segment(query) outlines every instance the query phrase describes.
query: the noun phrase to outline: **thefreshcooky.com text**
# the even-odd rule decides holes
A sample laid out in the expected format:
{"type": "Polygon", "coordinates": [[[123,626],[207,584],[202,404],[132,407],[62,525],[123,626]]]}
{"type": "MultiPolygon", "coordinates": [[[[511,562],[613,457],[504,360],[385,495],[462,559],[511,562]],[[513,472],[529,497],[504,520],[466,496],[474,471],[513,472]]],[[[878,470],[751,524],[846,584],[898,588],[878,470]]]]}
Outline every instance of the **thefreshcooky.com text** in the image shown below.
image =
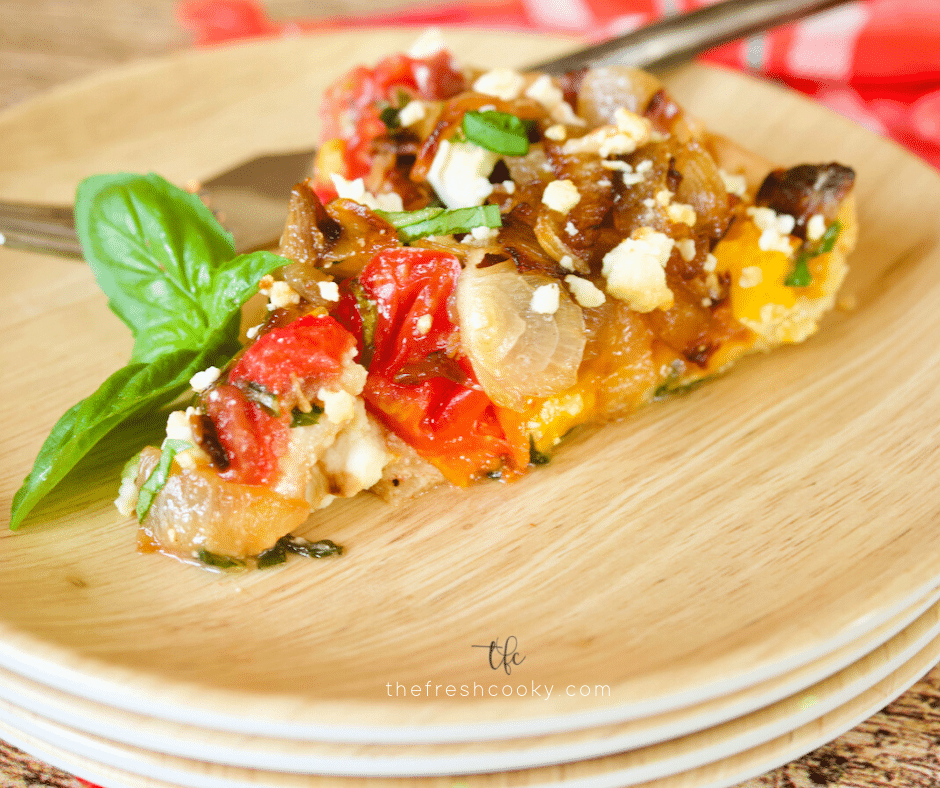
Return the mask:
{"type": "MultiPolygon", "coordinates": [[[[517,685],[503,684],[480,685],[475,682],[471,685],[436,684],[429,681],[424,685],[405,685],[395,682],[394,689],[391,682],[386,684],[387,693],[389,697],[512,697],[536,697],[548,699],[555,690],[555,686],[534,683],[517,685]]],[[[610,689],[609,685],[579,685],[571,684],[559,689],[559,694],[563,693],[570,697],[610,697],[610,689]]]]}

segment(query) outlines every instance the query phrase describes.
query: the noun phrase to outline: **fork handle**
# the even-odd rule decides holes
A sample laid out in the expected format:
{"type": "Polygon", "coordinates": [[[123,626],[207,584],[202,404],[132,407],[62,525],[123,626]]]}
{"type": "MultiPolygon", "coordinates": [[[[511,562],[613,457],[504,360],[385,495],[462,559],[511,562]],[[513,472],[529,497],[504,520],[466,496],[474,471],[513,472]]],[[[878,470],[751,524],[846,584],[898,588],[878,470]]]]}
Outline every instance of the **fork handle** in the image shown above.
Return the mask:
{"type": "Polygon", "coordinates": [[[82,259],[83,255],[74,226],[74,217],[71,207],[22,203],[0,203],[0,246],[10,248],[82,259]]]}
{"type": "Polygon", "coordinates": [[[850,0],[725,0],[687,13],[671,16],[639,29],[590,47],[580,49],[570,54],[531,66],[531,70],[560,74],[586,67],[618,64],[653,70],[670,68],[713,48],[799,19],[845,3],[850,0]]]}

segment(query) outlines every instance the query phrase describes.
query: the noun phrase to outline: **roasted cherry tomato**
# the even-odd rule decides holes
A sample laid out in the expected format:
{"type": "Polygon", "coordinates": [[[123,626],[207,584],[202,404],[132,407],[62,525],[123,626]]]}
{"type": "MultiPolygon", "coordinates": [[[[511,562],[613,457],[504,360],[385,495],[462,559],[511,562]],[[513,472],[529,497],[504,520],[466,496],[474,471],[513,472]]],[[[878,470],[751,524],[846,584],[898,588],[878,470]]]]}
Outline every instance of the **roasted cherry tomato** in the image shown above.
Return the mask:
{"type": "Polygon", "coordinates": [[[296,378],[308,386],[316,386],[339,374],[342,364],[342,358],[355,344],[355,338],[335,320],[329,316],[306,315],[280,328],[274,329],[263,335],[247,349],[231,370],[227,379],[233,384],[248,383],[256,385],[275,395],[282,395],[291,390],[296,378]]]}
{"type": "Polygon", "coordinates": [[[369,373],[363,395],[371,412],[456,484],[465,485],[483,474],[521,469],[528,462],[528,446],[509,439],[500,422],[498,410],[479,386],[467,359],[460,354],[454,295],[461,268],[456,256],[408,247],[379,252],[348,287],[335,316],[360,338],[361,357],[370,356],[369,373]]]}
{"type": "Polygon", "coordinates": [[[228,373],[227,382],[212,389],[204,398],[204,411],[213,423],[220,444],[230,464],[220,475],[224,478],[246,484],[269,484],[277,477],[278,457],[286,451],[291,414],[279,406],[278,398],[290,393],[298,385],[309,395],[341,373],[343,356],[355,346],[355,338],[330,316],[307,315],[285,326],[269,331],[248,348],[228,373]]]}
{"type": "Polygon", "coordinates": [[[353,70],[326,90],[322,104],[323,140],[342,139],[345,143],[346,177],[352,179],[366,175],[370,170],[372,141],[387,133],[388,129],[379,116],[384,105],[401,105],[400,90],[408,96],[428,100],[443,100],[451,97],[465,89],[465,79],[462,73],[453,67],[450,56],[445,50],[426,58],[413,58],[401,53],[387,57],[373,68],[360,67],[353,70]]]}
{"type": "Polygon", "coordinates": [[[277,468],[277,458],[285,451],[287,444],[287,427],[284,419],[275,417],[267,412],[257,403],[249,400],[241,389],[229,384],[223,384],[208,392],[203,405],[206,414],[214,424],[219,443],[225,452],[229,465],[220,475],[224,479],[246,484],[269,484],[275,479],[277,468]]]}

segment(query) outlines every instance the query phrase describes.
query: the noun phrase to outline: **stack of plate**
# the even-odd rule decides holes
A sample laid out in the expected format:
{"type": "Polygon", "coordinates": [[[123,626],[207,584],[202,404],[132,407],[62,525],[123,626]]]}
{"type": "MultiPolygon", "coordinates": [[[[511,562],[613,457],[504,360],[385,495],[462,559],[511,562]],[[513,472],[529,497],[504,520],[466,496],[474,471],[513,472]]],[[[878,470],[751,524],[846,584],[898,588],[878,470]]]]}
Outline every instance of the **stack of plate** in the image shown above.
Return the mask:
{"type": "MultiPolygon", "coordinates": [[[[800,98],[733,74],[692,67],[670,78],[675,94],[713,127],[779,162],[840,160],[857,167],[861,236],[847,289],[855,310],[834,314],[807,344],[748,362],[691,395],[646,410],[627,422],[573,435],[550,465],[515,484],[436,492],[393,510],[366,496],[332,506],[308,521],[310,535],[346,545],[344,558],[237,575],[215,575],[134,549],[134,528],[109,506],[122,456],[103,456],[64,485],[20,535],[0,534],[0,738],[103,786],[292,786],[420,783],[430,785],[729,785],[796,757],[850,728],[898,695],[940,659],[940,529],[936,528],[940,472],[940,347],[937,343],[940,261],[932,206],[940,204],[938,176],[901,150],[800,98]]],[[[96,170],[156,170],[179,182],[206,175],[259,152],[309,144],[319,92],[340,70],[405,46],[414,33],[373,31],[222,48],[139,65],[56,93],[0,115],[0,137],[18,142],[0,149],[0,196],[66,201],[77,178],[96,170]],[[89,117],[109,119],[91,131],[89,117]]],[[[128,347],[80,264],[3,252],[10,282],[0,297],[3,369],[18,371],[0,378],[4,432],[3,495],[8,500],[54,418],[123,362],[128,347]]],[[[565,43],[520,34],[454,34],[454,48],[469,61],[533,61],[564,49],[565,43]]]]}

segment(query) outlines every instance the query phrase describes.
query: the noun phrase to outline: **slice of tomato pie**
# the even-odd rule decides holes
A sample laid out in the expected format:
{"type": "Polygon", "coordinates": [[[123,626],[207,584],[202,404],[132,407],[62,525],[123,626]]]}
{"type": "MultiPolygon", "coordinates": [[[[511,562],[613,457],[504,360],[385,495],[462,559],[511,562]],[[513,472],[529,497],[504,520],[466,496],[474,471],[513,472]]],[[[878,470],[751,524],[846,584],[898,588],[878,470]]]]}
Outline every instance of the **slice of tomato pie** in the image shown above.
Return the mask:
{"type": "Polygon", "coordinates": [[[831,162],[778,169],[708,131],[684,111],[655,78],[630,68],[606,67],[555,78],[505,69],[465,70],[441,50],[389,57],[373,69],[357,68],[327,92],[324,109],[327,134],[314,177],[294,188],[280,252],[294,262],[261,282],[268,317],[250,330],[244,351],[224,370],[210,369],[193,377],[194,403],[170,416],[164,446],[145,450],[126,471],[117,505],[127,515],[136,509],[146,542],[180,557],[245,559],[263,554],[335,497],[371,490],[393,503],[441,484],[464,486],[486,479],[515,480],[546,460],[573,426],[621,418],[640,406],[719,372],[746,353],[805,340],[834,302],[855,236],[851,169],[831,162]]]}

